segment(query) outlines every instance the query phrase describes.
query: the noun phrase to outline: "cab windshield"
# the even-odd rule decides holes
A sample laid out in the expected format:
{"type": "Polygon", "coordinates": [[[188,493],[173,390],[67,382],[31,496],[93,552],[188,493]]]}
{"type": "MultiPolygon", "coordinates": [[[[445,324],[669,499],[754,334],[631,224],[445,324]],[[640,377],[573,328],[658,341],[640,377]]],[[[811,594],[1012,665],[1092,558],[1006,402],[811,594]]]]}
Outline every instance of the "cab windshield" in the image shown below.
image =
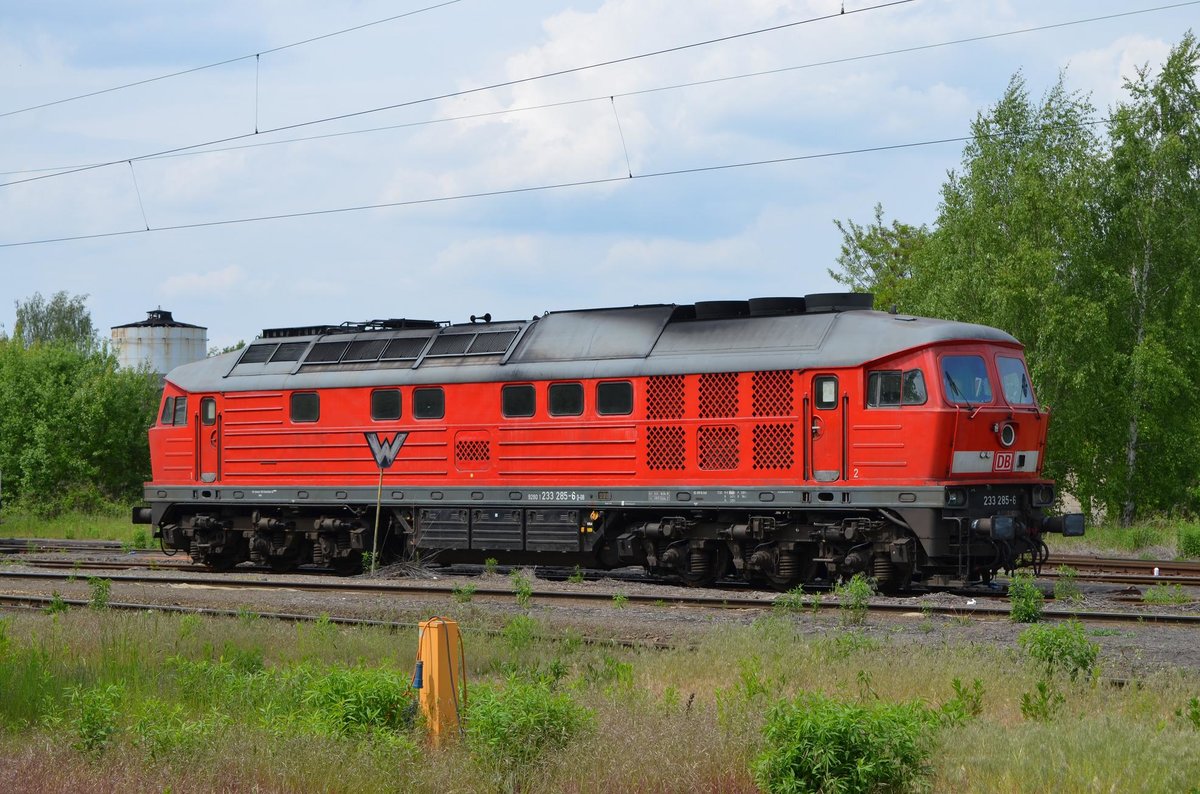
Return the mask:
{"type": "Polygon", "coordinates": [[[997,356],[996,361],[1002,388],[1006,401],[1012,405],[1033,405],[1034,399],[1031,386],[1024,363],[1020,358],[1004,356],[997,356]]]}
{"type": "Polygon", "coordinates": [[[968,405],[990,403],[993,398],[992,387],[984,359],[978,355],[943,356],[941,361],[943,388],[946,399],[952,403],[968,405]]]}

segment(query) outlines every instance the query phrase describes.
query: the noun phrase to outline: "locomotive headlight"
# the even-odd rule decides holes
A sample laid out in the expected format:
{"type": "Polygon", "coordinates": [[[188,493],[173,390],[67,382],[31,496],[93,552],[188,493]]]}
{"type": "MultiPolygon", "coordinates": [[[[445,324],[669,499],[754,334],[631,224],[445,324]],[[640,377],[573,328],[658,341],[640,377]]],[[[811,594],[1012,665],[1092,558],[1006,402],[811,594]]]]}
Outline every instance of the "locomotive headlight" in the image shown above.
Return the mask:
{"type": "Polygon", "coordinates": [[[945,502],[947,507],[962,507],[966,505],[967,499],[966,490],[959,488],[947,488],[945,494],[945,502]]]}
{"type": "Polygon", "coordinates": [[[1016,426],[1011,423],[1005,423],[998,429],[998,435],[1001,445],[1006,448],[1010,447],[1016,442],[1016,426]]]}

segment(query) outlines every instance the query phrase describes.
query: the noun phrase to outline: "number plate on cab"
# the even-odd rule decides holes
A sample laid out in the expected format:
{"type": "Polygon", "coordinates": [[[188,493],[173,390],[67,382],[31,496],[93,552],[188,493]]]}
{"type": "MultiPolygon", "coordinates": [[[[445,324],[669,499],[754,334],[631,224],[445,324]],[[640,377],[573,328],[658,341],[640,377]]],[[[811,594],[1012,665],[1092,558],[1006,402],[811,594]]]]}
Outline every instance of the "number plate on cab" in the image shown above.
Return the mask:
{"type": "Polygon", "coordinates": [[[968,495],[968,507],[972,512],[979,511],[990,512],[1000,510],[1020,509],[1023,505],[1025,500],[1023,492],[1018,489],[990,488],[970,488],[968,495]]]}

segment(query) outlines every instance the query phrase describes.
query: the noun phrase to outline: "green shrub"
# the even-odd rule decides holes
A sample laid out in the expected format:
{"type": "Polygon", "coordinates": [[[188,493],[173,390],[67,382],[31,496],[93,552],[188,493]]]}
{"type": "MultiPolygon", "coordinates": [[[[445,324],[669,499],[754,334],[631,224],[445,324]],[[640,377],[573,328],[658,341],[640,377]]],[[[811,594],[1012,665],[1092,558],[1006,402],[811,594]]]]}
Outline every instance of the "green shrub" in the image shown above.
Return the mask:
{"type": "Polygon", "coordinates": [[[1144,603],[1156,605],[1176,605],[1190,603],[1192,599],[1184,590],[1180,584],[1171,584],[1159,583],[1143,591],[1142,599],[1144,603]]]}
{"type": "Polygon", "coordinates": [[[352,668],[334,668],[314,679],[305,687],[302,698],[304,705],[309,708],[313,727],[317,733],[338,736],[347,736],[374,731],[397,732],[411,725],[413,693],[406,675],[396,670],[356,667],[352,668]]]}
{"type": "Polygon", "coordinates": [[[1041,624],[1030,626],[1019,635],[1018,643],[1032,659],[1042,664],[1047,675],[1051,676],[1061,672],[1067,674],[1073,682],[1082,674],[1086,675],[1095,668],[1099,651],[1099,645],[1089,640],[1082,624],[1074,619],[1054,626],[1041,624]]]}
{"type": "Polygon", "coordinates": [[[1008,590],[1008,594],[1010,601],[1010,618],[1013,622],[1026,623],[1036,623],[1042,620],[1044,600],[1044,595],[1034,582],[1032,575],[1026,572],[1017,572],[1011,578],[1008,590]]]}
{"type": "Polygon", "coordinates": [[[566,693],[555,693],[546,683],[509,680],[504,687],[480,686],[474,689],[466,712],[465,731],[467,747],[475,763],[498,779],[505,789],[521,790],[529,787],[537,777],[537,764],[547,752],[563,749],[573,740],[594,726],[594,716],[591,711],[579,705],[566,693]]]}
{"type": "Polygon", "coordinates": [[[864,622],[871,598],[875,593],[874,587],[864,574],[857,573],[847,582],[841,582],[836,585],[833,592],[838,599],[841,618],[844,625],[860,625],[864,622]]]}
{"type": "Polygon", "coordinates": [[[46,614],[55,615],[69,611],[69,606],[65,601],[62,595],[57,591],[53,591],[51,599],[45,608],[46,614]]]}
{"type": "Polygon", "coordinates": [[[1126,545],[1129,551],[1138,551],[1158,543],[1160,539],[1160,532],[1155,528],[1145,524],[1132,527],[1129,531],[1126,540],[1126,545]]]}
{"type": "Polygon", "coordinates": [[[513,650],[519,650],[528,646],[536,639],[539,633],[539,627],[537,623],[531,616],[521,614],[515,616],[506,623],[503,629],[503,636],[513,650]]]}
{"type": "Polygon", "coordinates": [[[532,596],[532,585],[529,579],[517,570],[512,570],[510,576],[512,586],[518,605],[523,609],[528,609],[532,596]]]}
{"type": "Polygon", "coordinates": [[[108,607],[111,588],[111,580],[103,578],[93,577],[88,577],[88,582],[90,590],[89,606],[93,609],[102,610],[108,607]]]}
{"type": "Polygon", "coordinates": [[[1023,693],[1021,699],[1021,713],[1027,720],[1043,722],[1049,721],[1055,717],[1065,702],[1065,697],[1062,693],[1058,692],[1050,681],[1044,679],[1038,681],[1036,688],[1033,692],[1023,693]]]}
{"type": "Polygon", "coordinates": [[[150,545],[150,540],[149,535],[144,528],[139,528],[134,531],[132,538],[132,544],[135,549],[147,549],[150,545]]]}
{"type": "Polygon", "coordinates": [[[751,765],[756,784],[769,793],[901,791],[920,784],[929,772],[928,762],[932,746],[930,727],[936,724],[936,716],[920,703],[851,703],[834,700],[823,695],[805,693],[791,701],[782,701],[769,710],[763,730],[764,748],[751,765]]]}
{"type": "Polygon", "coordinates": [[[954,678],[951,683],[955,694],[943,704],[940,710],[940,716],[943,722],[949,724],[960,724],[980,715],[983,710],[983,696],[984,690],[982,682],[979,678],[974,679],[970,688],[964,685],[960,679],[954,678]]]}
{"type": "Polygon", "coordinates": [[[617,609],[624,609],[627,605],[629,600],[627,596],[621,593],[613,594],[613,606],[617,609]]]}
{"type": "Polygon", "coordinates": [[[464,604],[468,603],[472,600],[477,588],[475,584],[471,583],[456,584],[452,589],[452,596],[456,602],[464,604]]]}
{"type": "Polygon", "coordinates": [[[489,557],[485,559],[484,564],[485,574],[492,575],[497,574],[498,562],[496,558],[489,557]]]}
{"type": "Polygon", "coordinates": [[[1177,716],[1187,720],[1196,730],[1200,731],[1200,697],[1194,697],[1190,698],[1185,709],[1179,709],[1176,713],[1177,716]]]}
{"type": "Polygon", "coordinates": [[[215,710],[205,717],[197,719],[185,719],[183,707],[179,704],[170,705],[155,698],[148,698],[140,705],[140,713],[131,727],[134,744],[153,760],[188,760],[204,749],[232,723],[232,718],[215,710]]]}
{"type": "Polygon", "coordinates": [[[118,730],[119,705],[123,696],[123,689],[116,684],[84,690],[78,687],[68,690],[68,699],[70,710],[70,724],[80,740],[72,746],[83,752],[99,754],[106,748],[112,736],[118,730]]]}
{"type": "Polygon", "coordinates": [[[1200,526],[1185,527],[1178,529],[1177,548],[1177,556],[1181,558],[1200,558],[1200,526]]]}
{"type": "Polygon", "coordinates": [[[584,582],[585,578],[584,573],[580,565],[576,565],[572,574],[568,577],[567,581],[574,584],[579,584],[584,582]]]}
{"type": "Polygon", "coordinates": [[[1057,578],[1054,585],[1054,596],[1056,600],[1071,602],[1077,602],[1083,600],[1083,593],[1078,581],[1078,571],[1072,567],[1063,565],[1056,568],[1057,578]]]}

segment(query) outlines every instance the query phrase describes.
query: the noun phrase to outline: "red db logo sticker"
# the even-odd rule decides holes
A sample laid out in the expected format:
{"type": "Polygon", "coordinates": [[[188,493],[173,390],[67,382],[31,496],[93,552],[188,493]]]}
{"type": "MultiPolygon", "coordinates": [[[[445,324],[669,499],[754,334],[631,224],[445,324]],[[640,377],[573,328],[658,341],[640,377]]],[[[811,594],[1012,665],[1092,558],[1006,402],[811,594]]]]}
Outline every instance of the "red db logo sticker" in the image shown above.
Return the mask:
{"type": "Polygon", "coordinates": [[[1013,470],[1014,456],[1013,452],[998,452],[994,454],[993,471],[1000,472],[1010,472],[1013,470]]]}

